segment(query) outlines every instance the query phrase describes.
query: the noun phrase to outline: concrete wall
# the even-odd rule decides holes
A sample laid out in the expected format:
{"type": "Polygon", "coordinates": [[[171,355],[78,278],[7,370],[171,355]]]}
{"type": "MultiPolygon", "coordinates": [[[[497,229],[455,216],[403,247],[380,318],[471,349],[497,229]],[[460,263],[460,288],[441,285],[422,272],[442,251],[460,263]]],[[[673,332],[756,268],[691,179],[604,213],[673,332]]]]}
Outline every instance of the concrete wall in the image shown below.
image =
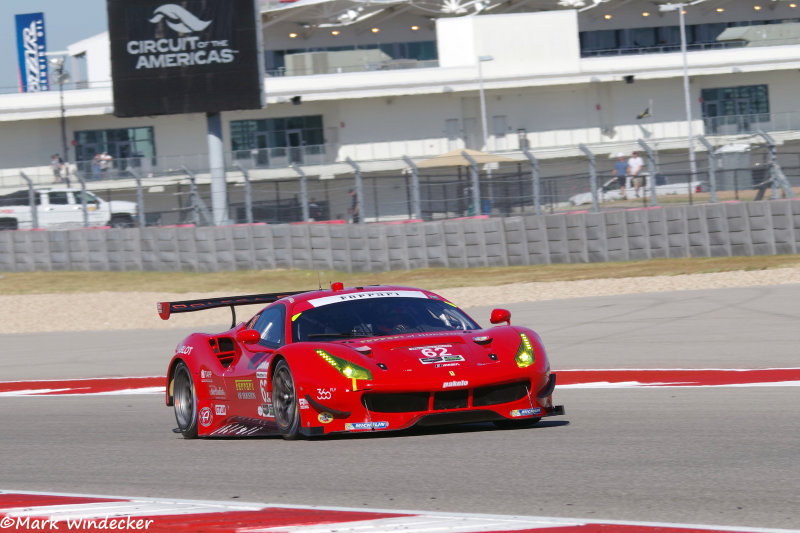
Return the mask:
{"type": "Polygon", "coordinates": [[[421,223],[356,225],[348,224],[247,225],[223,227],[170,227],[135,229],[0,232],[0,271],[70,270],[79,271],[123,271],[127,270],[208,272],[229,270],[285,268],[369,272],[436,267],[456,268],[639,260],[676,257],[746,256],[800,253],[800,200],[773,201],[682,206],[611,212],[457,220],[421,223]]]}

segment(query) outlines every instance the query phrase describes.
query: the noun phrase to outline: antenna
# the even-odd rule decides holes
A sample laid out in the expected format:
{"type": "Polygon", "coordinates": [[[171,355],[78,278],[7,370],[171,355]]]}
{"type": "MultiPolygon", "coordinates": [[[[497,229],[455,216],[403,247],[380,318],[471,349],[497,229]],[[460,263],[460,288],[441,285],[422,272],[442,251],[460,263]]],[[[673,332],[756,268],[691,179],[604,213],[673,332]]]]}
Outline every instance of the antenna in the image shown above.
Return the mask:
{"type": "Polygon", "coordinates": [[[318,286],[319,290],[322,290],[321,279],[321,274],[319,270],[318,273],[318,286]]]}

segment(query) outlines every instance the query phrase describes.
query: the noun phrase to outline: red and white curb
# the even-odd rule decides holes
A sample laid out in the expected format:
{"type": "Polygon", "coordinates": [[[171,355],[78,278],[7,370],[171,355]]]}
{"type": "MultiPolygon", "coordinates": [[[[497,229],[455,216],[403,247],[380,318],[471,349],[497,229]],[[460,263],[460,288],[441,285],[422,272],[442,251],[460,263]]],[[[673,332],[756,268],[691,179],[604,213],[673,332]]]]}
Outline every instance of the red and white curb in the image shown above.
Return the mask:
{"type": "Polygon", "coordinates": [[[516,516],[339,508],[251,503],[238,503],[190,500],[145,498],[124,498],[71,494],[55,494],[19,491],[0,491],[0,531],[64,531],[81,532],[109,530],[118,531],[238,533],[476,533],[502,532],[534,533],[702,533],[723,532],[746,533],[800,533],[800,530],[597,520],[526,516],[516,516]]]}
{"type": "MultiPolygon", "coordinates": [[[[557,370],[557,388],[562,389],[570,388],[701,387],[800,386],[800,368],[767,368],[763,369],[579,369],[557,370]]],[[[105,395],[154,394],[165,394],[166,379],[162,376],[146,377],[95,378],[60,380],[12,381],[0,382],[0,397],[15,396],[105,395]]]]}

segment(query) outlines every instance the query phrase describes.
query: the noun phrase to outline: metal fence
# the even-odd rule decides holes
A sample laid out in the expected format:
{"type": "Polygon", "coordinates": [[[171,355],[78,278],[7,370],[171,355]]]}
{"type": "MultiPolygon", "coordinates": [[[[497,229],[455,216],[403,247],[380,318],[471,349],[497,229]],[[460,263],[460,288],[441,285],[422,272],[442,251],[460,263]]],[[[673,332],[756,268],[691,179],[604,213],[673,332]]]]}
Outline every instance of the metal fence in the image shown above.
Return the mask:
{"type": "MultiPolygon", "coordinates": [[[[638,192],[629,178],[624,198],[613,172],[615,158],[607,156],[537,160],[532,155],[514,154],[520,160],[494,164],[413,170],[415,165],[399,161],[383,161],[379,166],[391,168],[372,171],[366,161],[346,168],[339,164],[335,174],[320,170],[329,167],[292,166],[279,173],[253,165],[253,160],[229,154],[226,171],[227,202],[224,219],[228,224],[257,223],[279,224],[305,222],[352,223],[353,189],[360,212],[359,222],[400,222],[412,220],[429,221],[478,216],[502,217],[546,213],[593,212],[668,205],[686,205],[732,201],[752,201],[794,196],[794,188],[800,187],[800,149],[777,148],[772,142],[698,152],[693,171],[685,151],[653,151],[643,142],[639,152],[646,159],[643,186],[638,192]]],[[[95,177],[79,170],[72,177],[71,186],[85,188],[106,201],[125,200],[139,204],[140,226],[212,225],[210,179],[207,161],[198,156],[156,165],[150,160],[116,160],[110,169],[95,177]]],[[[43,180],[30,179],[31,191],[43,180]]],[[[49,184],[53,176],[44,176],[49,184]]]]}

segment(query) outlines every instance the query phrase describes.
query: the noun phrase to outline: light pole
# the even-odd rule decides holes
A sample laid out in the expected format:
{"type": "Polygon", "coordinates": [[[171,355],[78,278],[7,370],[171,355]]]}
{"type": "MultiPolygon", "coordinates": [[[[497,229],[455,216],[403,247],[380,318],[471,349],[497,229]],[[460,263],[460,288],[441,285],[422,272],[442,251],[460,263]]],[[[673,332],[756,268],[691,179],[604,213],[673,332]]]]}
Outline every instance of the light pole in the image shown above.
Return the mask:
{"type": "Polygon", "coordinates": [[[691,176],[689,181],[692,181],[696,175],[696,163],[692,123],[691,102],[688,71],[686,35],[684,9],[688,5],[693,5],[704,0],[696,0],[688,3],[666,3],[659,6],[660,11],[665,12],[678,10],[681,42],[681,48],[683,67],[683,80],[685,107],[688,133],[688,138],[689,160],[691,176]]]}
{"type": "Polygon", "coordinates": [[[484,150],[489,150],[488,141],[488,136],[487,117],[485,97],[483,84],[482,67],[482,63],[494,60],[493,56],[487,55],[483,56],[478,56],[478,70],[479,92],[482,123],[483,142],[484,150]]]}
{"type": "Polygon", "coordinates": [[[61,52],[47,54],[52,56],[49,61],[53,68],[56,75],[55,81],[58,85],[59,89],[60,105],[60,123],[61,133],[62,153],[65,161],[64,170],[64,180],[67,186],[70,187],[69,172],[69,154],[67,146],[66,123],[63,89],[64,84],[69,81],[69,73],[64,71],[65,54],[61,52]]]}

